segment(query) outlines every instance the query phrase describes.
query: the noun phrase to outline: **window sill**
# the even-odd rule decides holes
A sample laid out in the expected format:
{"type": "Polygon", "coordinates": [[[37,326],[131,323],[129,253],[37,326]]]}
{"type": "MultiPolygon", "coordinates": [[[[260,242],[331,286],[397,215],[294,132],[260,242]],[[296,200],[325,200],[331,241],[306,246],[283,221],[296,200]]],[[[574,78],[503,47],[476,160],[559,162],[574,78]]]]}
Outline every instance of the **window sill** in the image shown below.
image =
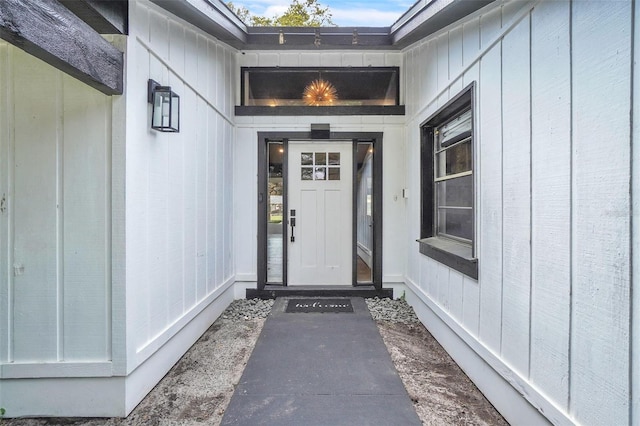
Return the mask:
{"type": "Polygon", "coordinates": [[[472,250],[470,246],[446,239],[436,237],[432,237],[418,240],[420,253],[448,266],[474,279],[478,280],[478,259],[472,257],[472,250]]]}

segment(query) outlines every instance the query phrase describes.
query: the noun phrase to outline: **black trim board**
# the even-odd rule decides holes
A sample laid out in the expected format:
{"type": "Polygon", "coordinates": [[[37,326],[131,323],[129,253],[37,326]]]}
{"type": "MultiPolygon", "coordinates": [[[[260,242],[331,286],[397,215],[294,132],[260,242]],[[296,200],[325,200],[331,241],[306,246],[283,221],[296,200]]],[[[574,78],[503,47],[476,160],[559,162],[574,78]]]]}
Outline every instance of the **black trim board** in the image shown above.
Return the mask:
{"type": "MultiPolygon", "coordinates": [[[[267,145],[269,141],[281,141],[285,146],[285,156],[282,161],[287,161],[287,145],[289,140],[312,140],[311,132],[279,132],[257,132],[258,153],[257,164],[258,175],[257,180],[257,228],[258,232],[257,239],[257,291],[261,291],[267,287],[272,288],[287,288],[286,267],[283,273],[284,282],[280,285],[267,282],[267,225],[265,220],[267,213],[266,193],[267,189],[267,145]]],[[[372,142],[374,146],[374,182],[374,249],[373,284],[369,283],[358,285],[356,280],[352,281],[354,286],[349,288],[374,286],[378,290],[382,291],[382,235],[383,211],[382,207],[383,191],[382,185],[383,143],[383,132],[331,132],[328,140],[337,140],[368,141],[372,142]]],[[[286,249],[289,226],[284,227],[284,244],[286,249]]],[[[289,208],[286,204],[283,208],[289,208]]]]}
{"type": "MultiPolygon", "coordinates": [[[[434,203],[434,128],[451,117],[471,106],[472,116],[472,128],[471,133],[474,143],[472,143],[472,158],[475,151],[475,126],[473,126],[473,117],[475,110],[475,82],[472,82],[420,125],[421,139],[421,171],[420,230],[419,249],[421,253],[462,273],[476,279],[478,278],[478,262],[475,256],[475,240],[470,244],[461,244],[445,238],[436,237],[434,203]]],[[[474,195],[476,192],[476,182],[475,163],[472,161],[474,195]]],[[[472,209],[474,213],[473,233],[475,236],[475,194],[472,209]]]]}
{"type": "Polygon", "coordinates": [[[418,239],[420,253],[456,270],[474,279],[478,280],[478,260],[470,257],[471,248],[468,248],[468,255],[464,255],[460,253],[456,253],[455,250],[451,250],[451,243],[442,240],[437,238],[418,239]]]}
{"type": "Polygon", "coordinates": [[[353,286],[292,286],[286,287],[274,285],[267,285],[262,288],[254,289],[246,289],[246,298],[274,299],[280,297],[304,296],[305,297],[359,297],[370,298],[374,297],[387,298],[393,298],[393,289],[389,288],[377,288],[372,285],[352,287],[353,286]]]}
{"type": "Polygon", "coordinates": [[[331,49],[351,50],[370,49],[387,49],[393,47],[389,27],[248,27],[247,45],[243,48],[248,49],[268,50],[273,49],[281,50],[304,49],[324,50],[331,49]]]}
{"type": "Polygon", "coordinates": [[[405,105],[397,106],[280,106],[276,107],[264,106],[235,106],[235,115],[238,116],[325,116],[351,115],[405,115],[405,105]]]}
{"type": "Polygon", "coordinates": [[[123,53],[119,51],[87,24],[56,0],[1,0],[0,5],[0,38],[1,38],[107,95],[119,95],[123,93],[123,70],[124,62],[123,53]]]}

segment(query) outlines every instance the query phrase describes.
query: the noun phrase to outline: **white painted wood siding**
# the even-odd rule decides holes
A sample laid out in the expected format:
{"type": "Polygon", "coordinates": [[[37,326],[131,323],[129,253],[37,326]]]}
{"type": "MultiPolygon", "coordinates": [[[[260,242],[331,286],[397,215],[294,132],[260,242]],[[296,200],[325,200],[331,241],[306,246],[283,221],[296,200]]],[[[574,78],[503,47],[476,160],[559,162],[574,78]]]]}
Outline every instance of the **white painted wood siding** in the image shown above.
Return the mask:
{"type": "Polygon", "coordinates": [[[233,164],[235,131],[232,120],[236,66],[235,51],[187,23],[176,18],[147,1],[130,2],[130,33],[128,42],[127,93],[126,200],[127,366],[128,373],[150,356],[234,282],[233,222],[233,164]],[[148,78],[170,86],[180,97],[180,132],[171,135],[150,130],[150,106],[146,102],[148,78]]]}
{"type": "MultiPolygon", "coordinates": [[[[257,134],[261,131],[310,131],[310,123],[329,123],[333,132],[383,132],[383,282],[402,282],[404,278],[404,269],[406,246],[404,239],[404,222],[397,219],[405,216],[405,200],[401,197],[404,184],[404,130],[405,116],[304,116],[298,117],[240,116],[235,118],[237,129],[237,141],[235,163],[236,225],[236,261],[237,281],[256,282],[257,220],[257,162],[257,134]]],[[[327,51],[320,52],[296,51],[275,51],[259,52],[239,52],[236,73],[240,76],[240,67],[263,66],[401,66],[403,55],[399,52],[371,52],[357,51],[349,52],[327,51]]],[[[240,92],[239,87],[236,91],[236,103],[240,105],[240,92]]]]}
{"type": "Polygon", "coordinates": [[[420,191],[419,125],[471,81],[477,82],[476,117],[476,245],[479,261],[479,281],[472,280],[418,253],[414,240],[419,236],[420,212],[419,196],[409,199],[407,235],[408,252],[407,281],[450,325],[461,325],[465,339],[494,367],[517,389],[555,423],[630,424],[639,420],[630,418],[630,385],[639,379],[630,377],[631,293],[630,211],[631,141],[630,130],[633,9],[630,2],[509,2],[490,8],[404,50],[404,78],[407,109],[407,184],[414,195],[420,191]]]}
{"type": "Polygon", "coordinates": [[[11,365],[25,365],[25,374],[49,374],[26,371],[35,364],[99,363],[111,361],[111,279],[110,275],[111,195],[111,99],[13,46],[0,42],[0,197],[5,200],[0,216],[0,313],[0,377],[8,373],[11,365]]]}

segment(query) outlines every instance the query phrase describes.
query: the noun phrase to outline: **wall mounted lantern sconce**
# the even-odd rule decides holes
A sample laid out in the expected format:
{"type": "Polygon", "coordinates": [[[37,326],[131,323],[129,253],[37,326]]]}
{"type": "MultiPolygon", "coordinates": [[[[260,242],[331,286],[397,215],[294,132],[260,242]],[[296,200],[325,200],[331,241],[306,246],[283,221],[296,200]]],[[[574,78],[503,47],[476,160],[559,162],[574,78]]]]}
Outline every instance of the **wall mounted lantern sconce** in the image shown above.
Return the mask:
{"type": "Polygon", "coordinates": [[[179,132],[180,108],[179,96],[171,90],[171,86],[162,86],[156,81],[148,79],[148,102],[152,104],[152,118],[151,125],[152,129],[164,132],[179,132]]]}

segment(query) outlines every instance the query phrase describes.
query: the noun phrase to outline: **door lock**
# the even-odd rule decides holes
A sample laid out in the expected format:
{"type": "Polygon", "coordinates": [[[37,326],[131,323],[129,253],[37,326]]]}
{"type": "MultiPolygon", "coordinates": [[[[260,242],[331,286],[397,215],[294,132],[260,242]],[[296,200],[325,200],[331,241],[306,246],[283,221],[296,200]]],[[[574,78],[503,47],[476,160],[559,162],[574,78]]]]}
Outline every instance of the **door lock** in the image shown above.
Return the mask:
{"type": "Polygon", "coordinates": [[[295,229],[296,223],[295,212],[297,212],[293,209],[291,210],[290,211],[290,219],[289,221],[291,229],[291,233],[290,240],[291,242],[295,242],[294,227],[295,229]]]}

